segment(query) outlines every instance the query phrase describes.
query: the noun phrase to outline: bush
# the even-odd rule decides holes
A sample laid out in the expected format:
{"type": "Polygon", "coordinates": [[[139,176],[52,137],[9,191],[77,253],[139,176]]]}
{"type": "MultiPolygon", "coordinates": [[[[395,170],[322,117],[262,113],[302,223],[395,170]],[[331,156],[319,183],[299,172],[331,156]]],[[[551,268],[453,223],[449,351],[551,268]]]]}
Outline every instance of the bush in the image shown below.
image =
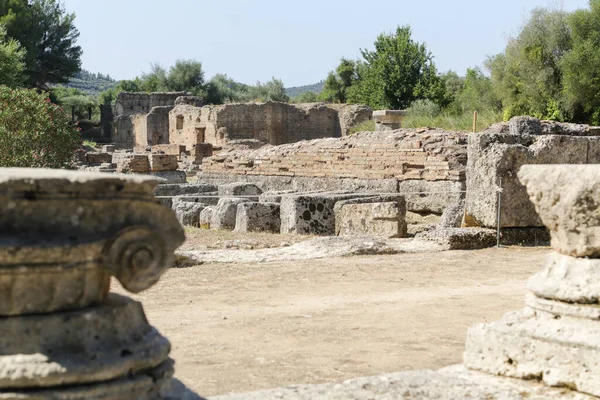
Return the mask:
{"type": "Polygon", "coordinates": [[[28,167],[61,168],[67,167],[73,158],[74,152],[82,142],[77,128],[60,107],[50,102],[47,94],[41,94],[29,89],[13,89],[0,85],[0,167],[28,167]]]}
{"type": "Polygon", "coordinates": [[[425,117],[431,118],[436,117],[440,115],[442,110],[439,105],[430,100],[424,99],[426,100],[417,100],[411,103],[410,107],[408,109],[408,114],[412,116],[425,117]]]}

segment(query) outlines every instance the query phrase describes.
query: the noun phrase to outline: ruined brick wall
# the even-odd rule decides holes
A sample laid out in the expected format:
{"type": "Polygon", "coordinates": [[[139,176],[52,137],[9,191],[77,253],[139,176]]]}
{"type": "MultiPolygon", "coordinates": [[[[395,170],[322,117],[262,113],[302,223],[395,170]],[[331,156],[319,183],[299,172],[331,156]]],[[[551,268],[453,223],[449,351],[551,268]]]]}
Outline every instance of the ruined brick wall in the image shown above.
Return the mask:
{"type": "Polygon", "coordinates": [[[220,154],[204,160],[202,169],[205,174],[255,175],[303,177],[316,177],[445,181],[461,182],[465,180],[465,170],[467,159],[467,134],[463,132],[451,132],[429,129],[409,130],[405,129],[391,132],[364,132],[347,137],[323,139],[276,146],[270,146],[252,151],[232,151],[220,154]]]}
{"type": "Polygon", "coordinates": [[[145,93],[137,93],[123,92],[118,94],[115,107],[117,116],[141,114],[147,114],[155,107],[170,106],[174,106],[177,98],[182,96],[186,96],[187,92],[167,92],[145,93]]]}
{"type": "Polygon", "coordinates": [[[187,105],[178,105],[171,111],[169,119],[169,142],[191,146],[201,139],[216,146],[226,146],[229,141],[252,139],[275,145],[319,138],[346,136],[351,127],[371,117],[372,111],[369,107],[354,105],[326,105],[321,103],[293,104],[270,102],[266,103],[245,103],[214,106],[194,107],[187,105]]]}

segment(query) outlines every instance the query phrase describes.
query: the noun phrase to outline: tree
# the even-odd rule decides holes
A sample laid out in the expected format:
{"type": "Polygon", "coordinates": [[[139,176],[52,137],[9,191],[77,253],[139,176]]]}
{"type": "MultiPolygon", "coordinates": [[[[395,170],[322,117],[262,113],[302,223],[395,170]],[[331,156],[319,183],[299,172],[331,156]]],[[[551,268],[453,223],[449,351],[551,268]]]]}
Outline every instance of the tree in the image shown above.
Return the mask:
{"type": "Polygon", "coordinates": [[[349,88],[358,82],[358,62],[342,58],[340,63],[335,72],[330,72],[326,78],[323,90],[319,97],[324,101],[338,103],[346,103],[348,95],[349,88]]]}
{"type": "Polygon", "coordinates": [[[498,94],[502,102],[506,119],[516,115],[529,114],[540,118],[555,119],[563,119],[567,117],[562,94],[562,73],[560,65],[563,57],[571,50],[572,44],[570,30],[567,19],[567,13],[560,11],[554,11],[538,8],[533,11],[530,18],[517,37],[510,39],[504,52],[488,59],[485,66],[490,70],[494,89],[498,94]]]}
{"type": "Polygon", "coordinates": [[[140,90],[147,92],[153,92],[168,91],[168,81],[167,72],[160,64],[154,63],[151,66],[149,73],[143,73],[141,78],[142,82],[140,86],[140,90]]]}
{"type": "Polygon", "coordinates": [[[9,167],[65,168],[73,159],[75,149],[81,144],[81,137],[74,124],[59,106],[52,103],[46,94],[29,89],[12,89],[5,86],[0,86],[0,167],[9,167]]]}
{"type": "Polygon", "coordinates": [[[273,101],[282,102],[289,102],[289,97],[286,92],[283,82],[279,79],[274,77],[267,82],[263,84],[257,82],[256,86],[250,86],[248,89],[246,98],[243,100],[273,101]]]}
{"type": "Polygon", "coordinates": [[[319,95],[316,93],[312,91],[308,91],[303,93],[292,99],[291,99],[293,103],[311,103],[318,102],[319,100],[319,95]]]}
{"type": "Polygon", "coordinates": [[[498,111],[501,110],[501,102],[494,91],[492,87],[491,79],[485,76],[479,68],[468,68],[461,90],[455,96],[455,101],[460,113],[477,111],[490,110],[498,111]]]}
{"type": "Polygon", "coordinates": [[[202,94],[204,89],[204,73],[200,62],[193,60],[177,60],[174,66],[170,68],[167,80],[167,86],[170,91],[188,91],[196,95],[202,94]]]}
{"type": "Polygon", "coordinates": [[[23,61],[25,56],[25,52],[16,40],[7,38],[5,29],[0,24],[0,85],[4,85],[12,87],[19,86],[23,81],[23,73],[25,66],[23,61]]]}
{"type": "Polygon", "coordinates": [[[236,82],[225,74],[216,74],[205,87],[205,102],[208,104],[223,104],[225,103],[241,101],[248,96],[248,90],[249,86],[241,83],[236,82]]]}
{"type": "Polygon", "coordinates": [[[397,27],[395,34],[380,34],[374,44],[376,48],[372,51],[360,49],[365,63],[364,68],[357,67],[357,84],[348,92],[351,102],[365,103],[375,108],[402,109],[406,108],[414,101],[418,99],[429,99],[441,105],[447,103],[444,84],[439,77],[431,54],[426,48],[425,44],[415,42],[411,37],[411,30],[409,26],[397,27]]]}
{"type": "Polygon", "coordinates": [[[576,121],[589,122],[595,124],[600,124],[600,0],[590,0],[590,10],[577,10],[567,19],[572,32],[572,40],[573,46],[571,51],[565,54],[560,63],[563,74],[563,82],[566,107],[576,121]]]}
{"type": "Polygon", "coordinates": [[[25,68],[26,81],[28,86],[40,89],[47,89],[49,84],[66,83],[80,70],[82,49],[75,44],[80,34],[74,25],[75,15],[67,13],[62,3],[57,0],[0,0],[0,23],[6,26],[8,36],[18,41],[26,51],[25,68]]]}

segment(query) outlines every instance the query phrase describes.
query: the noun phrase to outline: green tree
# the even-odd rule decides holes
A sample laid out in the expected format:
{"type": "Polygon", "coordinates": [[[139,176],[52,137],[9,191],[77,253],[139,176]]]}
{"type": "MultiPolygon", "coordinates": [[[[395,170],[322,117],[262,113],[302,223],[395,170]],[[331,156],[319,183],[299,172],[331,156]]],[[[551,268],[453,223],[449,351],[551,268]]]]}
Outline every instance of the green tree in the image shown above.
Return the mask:
{"type": "Polygon", "coordinates": [[[250,86],[244,99],[245,101],[251,100],[266,101],[289,102],[289,97],[286,92],[283,82],[279,79],[274,77],[262,85],[259,81],[255,86],[250,86]]]}
{"type": "Polygon", "coordinates": [[[319,100],[319,95],[316,93],[312,91],[307,91],[292,99],[290,100],[294,103],[309,103],[318,102],[319,100]]]}
{"type": "Polygon", "coordinates": [[[221,104],[240,101],[247,97],[248,85],[236,82],[224,74],[217,74],[207,83],[205,90],[205,102],[208,104],[221,104]]]}
{"type": "Polygon", "coordinates": [[[566,54],[561,61],[560,65],[563,72],[563,83],[566,107],[568,111],[576,121],[600,124],[600,0],[590,0],[590,9],[575,11],[568,20],[572,33],[573,46],[571,51],[566,54]]]}
{"type": "Polygon", "coordinates": [[[0,166],[9,167],[65,168],[72,161],[75,149],[81,144],[81,137],[74,124],[59,106],[52,103],[46,94],[31,89],[12,89],[5,86],[0,86],[0,166]]]}
{"type": "Polygon", "coordinates": [[[7,38],[6,31],[3,26],[0,25],[0,84],[12,87],[19,86],[23,81],[23,73],[25,66],[23,61],[25,56],[25,52],[16,40],[7,38]]]}
{"type": "Polygon", "coordinates": [[[375,50],[360,50],[365,62],[365,68],[358,67],[356,72],[357,82],[349,92],[349,99],[353,102],[364,103],[376,108],[400,109],[407,108],[414,101],[418,99],[428,99],[444,106],[447,102],[444,84],[439,77],[431,54],[426,48],[425,44],[416,42],[411,37],[411,30],[409,26],[397,27],[395,34],[380,34],[374,44],[375,50]]]}
{"type": "Polygon", "coordinates": [[[204,73],[200,62],[193,60],[177,60],[174,66],[171,67],[167,78],[167,86],[170,91],[187,91],[197,95],[203,94],[204,90],[204,73]]]}
{"type": "Polygon", "coordinates": [[[562,91],[562,72],[560,66],[562,58],[571,50],[572,44],[570,30],[567,20],[567,13],[538,8],[533,11],[530,18],[517,37],[510,39],[504,52],[488,59],[485,66],[490,70],[494,89],[500,97],[504,109],[505,119],[518,115],[529,114],[540,118],[557,119],[562,119],[566,117],[562,91]]]}
{"type": "Polygon", "coordinates": [[[455,100],[460,112],[470,112],[477,111],[492,110],[497,112],[501,110],[501,103],[493,89],[491,79],[485,76],[479,68],[469,68],[463,81],[462,87],[459,93],[455,95],[455,100]]]}
{"type": "Polygon", "coordinates": [[[150,69],[150,73],[142,73],[141,81],[140,90],[146,92],[159,92],[168,90],[168,78],[166,69],[157,63],[152,63],[150,69]]]}
{"type": "Polygon", "coordinates": [[[57,0],[0,0],[0,23],[6,26],[8,36],[18,41],[26,51],[25,61],[26,65],[25,74],[28,86],[46,90],[49,84],[66,83],[80,70],[82,49],[76,43],[79,33],[74,24],[75,14],[67,13],[62,3],[57,0]]]}
{"type": "Polygon", "coordinates": [[[335,72],[330,72],[326,78],[323,90],[320,95],[320,99],[324,101],[336,103],[347,103],[349,88],[358,82],[358,63],[355,61],[342,58],[340,63],[335,72]]]}

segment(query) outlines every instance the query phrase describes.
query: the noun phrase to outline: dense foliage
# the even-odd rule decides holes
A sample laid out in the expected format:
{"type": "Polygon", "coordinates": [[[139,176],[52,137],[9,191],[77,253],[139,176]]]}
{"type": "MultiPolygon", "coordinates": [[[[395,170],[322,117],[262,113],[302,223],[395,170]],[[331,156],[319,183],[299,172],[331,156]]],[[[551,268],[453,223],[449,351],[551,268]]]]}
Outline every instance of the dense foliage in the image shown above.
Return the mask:
{"type": "Polygon", "coordinates": [[[18,86],[23,83],[23,73],[25,66],[24,62],[25,52],[17,41],[7,37],[5,29],[0,24],[0,84],[2,84],[13,87],[18,86]]]}
{"type": "Polygon", "coordinates": [[[82,49],[76,43],[79,33],[74,24],[75,15],[67,13],[62,3],[57,0],[0,0],[0,24],[6,27],[8,36],[19,42],[26,52],[25,59],[25,77],[27,86],[42,89],[47,89],[49,84],[66,83],[80,70],[82,49]]]}
{"type": "Polygon", "coordinates": [[[96,96],[100,93],[116,86],[117,82],[109,75],[105,75],[101,73],[92,73],[84,69],[83,69],[75,75],[76,76],[63,86],[77,90],[84,95],[91,96],[96,96]]]}
{"type": "Polygon", "coordinates": [[[31,167],[62,168],[68,166],[73,157],[75,149],[81,144],[81,137],[75,125],[58,105],[53,104],[46,94],[40,94],[36,90],[26,89],[13,89],[6,86],[0,85],[0,167],[31,167]]]}

